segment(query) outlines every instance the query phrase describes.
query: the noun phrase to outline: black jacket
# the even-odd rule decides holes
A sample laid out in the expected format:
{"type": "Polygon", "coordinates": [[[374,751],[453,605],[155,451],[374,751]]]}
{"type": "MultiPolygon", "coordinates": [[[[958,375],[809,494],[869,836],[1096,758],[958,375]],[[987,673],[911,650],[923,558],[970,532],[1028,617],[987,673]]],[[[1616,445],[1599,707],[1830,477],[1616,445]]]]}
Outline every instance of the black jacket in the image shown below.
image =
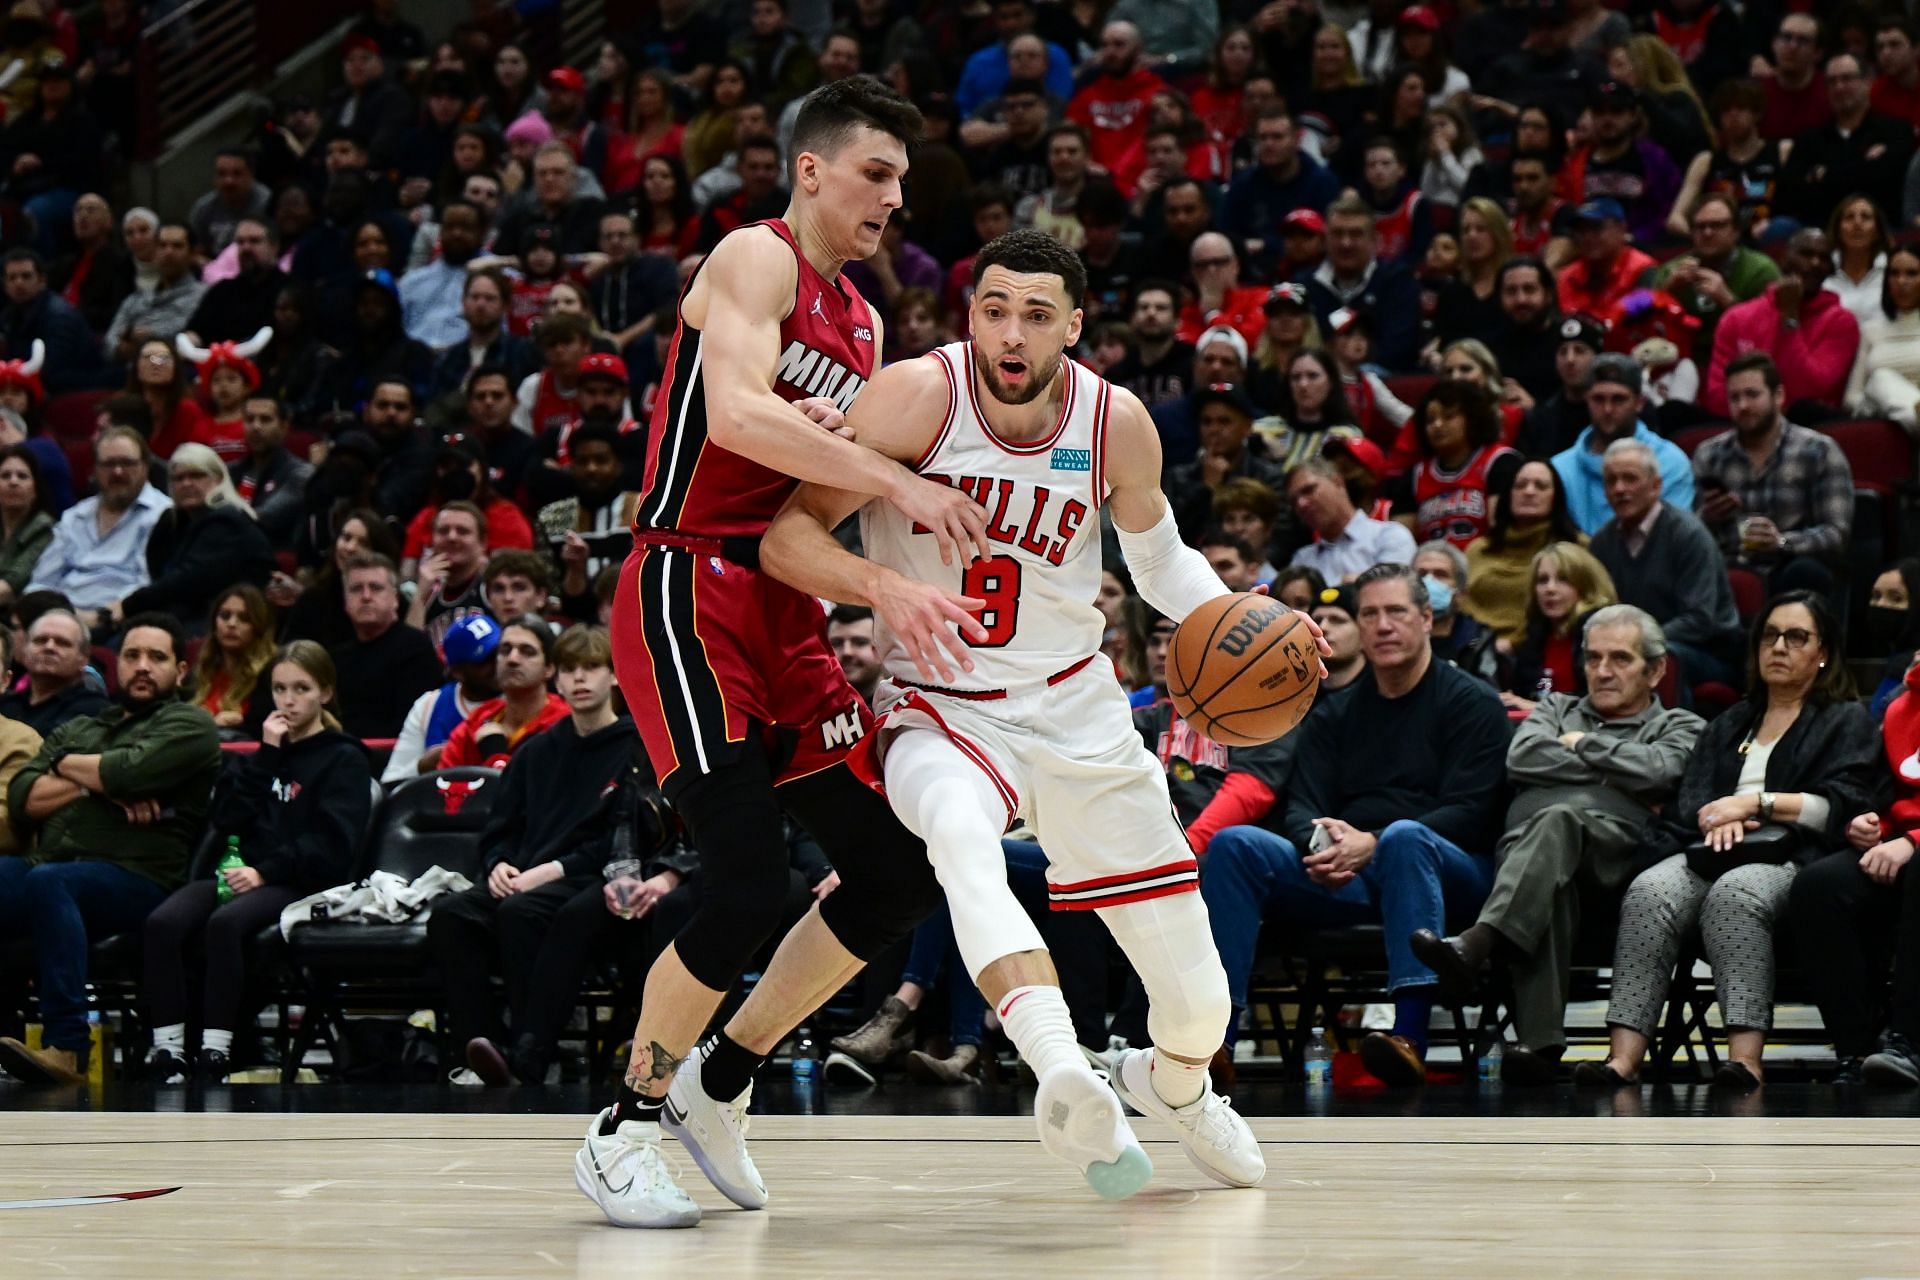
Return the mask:
{"type": "Polygon", "coordinates": [[[189,321],[188,328],[198,335],[203,346],[223,341],[246,341],[263,326],[272,327],[276,301],[288,284],[288,277],[276,267],[253,275],[244,273],[215,283],[206,290],[189,321]]]}
{"type": "Polygon", "coordinates": [[[148,538],[147,557],[151,583],[126,596],[123,607],[128,616],[146,610],[159,610],[173,614],[191,629],[203,628],[216,595],[235,583],[245,582],[264,587],[274,567],[274,551],[252,518],[236,507],[226,506],[205,508],[199,515],[188,515],[176,507],[163,512],[148,538]]]}
{"type": "Polygon", "coordinates": [[[1502,832],[1506,803],[1506,754],[1512,729],[1496,694],[1486,683],[1434,659],[1419,684],[1398,699],[1381,696],[1372,670],[1365,672],[1321,713],[1312,715],[1292,736],[1299,737],[1287,799],[1285,834],[1301,850],[1308,848],[1313,817],[1334,817],[1377,835],[1396,820],[1416,820],[1469,853],[1490,856],[1502,832]]]}
{"type": "MultiPolygon", "coordinates": [[[[1887,775],[1880,734],[1863,705],[1853,700],[1816,705],[1812,700],[1774,747],[1766,771],[1767,790],[1816,794],[1825,797],[1831,806],[1826,829],[1800,841],[1794,860],[1804,866],[1845,846],[1847,826],[1856,815],[1876,807],[1887,775]]],[[[1699,839],[1698,811],[1716,799],[1734,793],[1743,760],[1738,749],[1766,710],[1764,700],[1743,699],[1707,725],[1691,756],[1674,802],[1661,817],[1650,838],[1646,852],[1648,860],[1663,858],[1699,839]]]]}
{"type": "Polygon", "coordinates": [[[356,856],[368,824],[371,805],[370,766],[361,743],[339,731],[325,730],[315,736],[278,747],[266,746],[223,773],[214,793],[210,825],[218,837],[239,836],[239,856],[271,885],[287,886],[305,895],[352,881],[356,867],[356,856]]]}
{"type": "Polygon", "coordinates": [[[629,778],[637,736],[633,721],[624,717],[582,739],[569,717],[527,740],[511,758],[501,779],[502,790],[479,837],[487,874],[503,862],[521,870],[558,860],[569,876],[593,872],[607,860],[610,831],[602,807],[629,778]]]}
{"type": "Polygon", "coordinates": [[[372,642],[351,641],[332,650],[337,676],[337,702],[345,731],[359,738],[397,738],[408,711],[419,696],[443,683],[443,666],[432,641],[421,631],[398,621],[372,642]]]}
{"type": "Polygon", "coordinates": [[[30,688],[24,687],[18,691],[0,695],[0,715],[26,725],[45,738],[61,725],[72,719],[97,715],[109,706],[109,699],[88,684],[84,676],[72,686],[37,706],[32,706],[30,688]]]}

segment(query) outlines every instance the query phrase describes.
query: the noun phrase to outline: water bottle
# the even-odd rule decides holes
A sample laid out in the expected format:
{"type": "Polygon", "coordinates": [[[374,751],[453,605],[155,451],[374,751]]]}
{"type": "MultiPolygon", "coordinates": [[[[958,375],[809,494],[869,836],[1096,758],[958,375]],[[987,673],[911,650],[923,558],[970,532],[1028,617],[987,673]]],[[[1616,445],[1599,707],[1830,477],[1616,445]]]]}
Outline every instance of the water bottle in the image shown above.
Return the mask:
{"type": "Polygon", "coordinates": [[[1498,1084],[1501,1079],[1504,1054],[1503,1039],[1496,1039],[1482,1055],[1479,1064],[1479,1080],[1486,1085],[1498,1084]]]}
{"type": "Polygon", "coordinates": [[[226,851],[216,866],[216,892],[217,902],[222,905],[230,902],[235,895],[233,891],[226,881],[224,874],[228,869],[243,868],[245,864],[239,852],[240,840],[238,835],[231,835],[227,838],[226,851]]]}
{"type": "Polygon", "coordinates": [[[1323,1089],[1331,1085],[1333,1051],[1322,1026],[1315,1026],[1312,1030],[1312,1035],[1305,1048],[1303,1062],[1306,1083],[1310,1089],[1323,1089]]]}
{"type": "Polygon", "coordinates": [[[814,1040],[809,1029],[803,1026],[795,1033],[790,1062],[793,1082],[796,1087],[810,1089],[814,1082],[818,1065],[814,1040]]]}

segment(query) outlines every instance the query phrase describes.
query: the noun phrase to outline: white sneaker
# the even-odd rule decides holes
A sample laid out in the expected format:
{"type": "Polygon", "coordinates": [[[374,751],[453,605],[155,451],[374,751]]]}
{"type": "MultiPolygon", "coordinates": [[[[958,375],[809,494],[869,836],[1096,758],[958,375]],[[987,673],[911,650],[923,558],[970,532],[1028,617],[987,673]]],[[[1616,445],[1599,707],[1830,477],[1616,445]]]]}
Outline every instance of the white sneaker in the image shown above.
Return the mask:
{"type": "Polygon", "coordinates": [[[1205,1174],[1226,1186],[1251,1188],[1265,1177],[1266,1164],[1258,1143],[1243,1118],[1232,1109],[1229,1099],[1212,1091],[1210,1083],[1197,1101],[1176,1109],[1161,1099],[1152,1086],[1152,1048],[1130,1050],[1122,1059],[1112,1078],[1113,1086],[1124,1101],[1137,1112],[1168,1122],[1173,1128],[1188,1159],[1205,1174]]]}
{"type": "Polygon", "coordinates": [[[742,1209],[759,1210],[768,1203],[768,1192],[746,1146],[752,1083],[734,1100],[722,1102],[710,1098],[703,1087],[702,1072],[707,1046],[703,1043],[691,1050],[670,1084],[662,1113],[662,1128],[682,1143],[715,1187],[742,1209]]]}
{"type": "Polygon", "coordinates": [[[1152,1164],[1132,1132],[1119,1099],[1106,1081],[1085,1066],[1074,1064],[1053,1067],[1040,1082],[1034,1107],[1042,1144],[1049,1153],[1079,1167],[1090,1186],[1105,1199],[1123,1199],[1141,1190],[1152,1177],[1152,1164]]]}
{"type": "Polygon", "coordinates": [[[469,1068],[465,1067],[460,1067],[448,1071],[448,1083],[453,1086],[464,1088],[485,1088],[485,1081],[469,1068]]]}
{"type": "Polygon", "coordinates": [[[1110,1078],[1129,1048],[1127,1042],[1122,1036],[1110,1035],[1106,1049],[1096,1050],[1084,1045],[1080,1046],[1082,1054],[1097,1074],[1110,1078]]]}
{"type": "Polygon", "coordinates": [[[660,1149],[660,1126],[651,1122],[627,1121],[620,1124],[613,1135],[602,1135],[601,1125],[611,1112],[611,1107],[594,1118],[575,1160],[575,1181],[582,1192],[597,1203],[613,1226],[656,1229],[693,1227],[700,1222],[700,1208],[673,1180],[660,1149]]]}

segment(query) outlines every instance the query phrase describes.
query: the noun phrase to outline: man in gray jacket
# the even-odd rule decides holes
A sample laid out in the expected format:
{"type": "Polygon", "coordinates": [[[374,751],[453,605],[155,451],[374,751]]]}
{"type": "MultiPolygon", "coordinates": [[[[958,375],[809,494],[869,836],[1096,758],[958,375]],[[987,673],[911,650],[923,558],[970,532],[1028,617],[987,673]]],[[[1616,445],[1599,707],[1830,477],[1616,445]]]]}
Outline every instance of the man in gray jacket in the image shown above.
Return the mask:
{"type": "Polygon", "coordinates": [[[1662,626],[1670,649],[1680,663],[1683,688],[1710,680],[1741,687],[1742,629],[1723,558],[1711,533],[1691,511],[1664,500],[1661,474],[1653,453],[1642,441],[1630,439],[1616,442],[1604,453],[1602,471],[1605,496],[1614,516],[1594,536],[1590,549],[1612,577],[1622,602],[1643,608],[1662,626]]]}
{"type": "Polygon", "coordinates": [[[1450,939],[1424,929],[1412,935],[1412,948],[1450,996],[1463,1001],[1471,992],[1478,972],[1497,951],[1507,958],[1515,990],[1514,1023],[1518,1044],[1506,1053],[1502,1078],[1513,1084],[1550,1084],[1565,1044],[1564,1016],[1583,885],[1614,893],[1626,882],[1633,868],[1641,835],[1657,807],[1672,800],[1703,723],[1692,712],[1663,706],[1654,692],[1665,671],[1667,643],[1659,624],[1646,612],[1628,604],[1597,610],[1583,633],[1588,696],[1553,694],[1542,700],[1514,735],[1506,760],[1516,791],[1496,858],[1495,884],[1474,925],[1450,939]]]}

